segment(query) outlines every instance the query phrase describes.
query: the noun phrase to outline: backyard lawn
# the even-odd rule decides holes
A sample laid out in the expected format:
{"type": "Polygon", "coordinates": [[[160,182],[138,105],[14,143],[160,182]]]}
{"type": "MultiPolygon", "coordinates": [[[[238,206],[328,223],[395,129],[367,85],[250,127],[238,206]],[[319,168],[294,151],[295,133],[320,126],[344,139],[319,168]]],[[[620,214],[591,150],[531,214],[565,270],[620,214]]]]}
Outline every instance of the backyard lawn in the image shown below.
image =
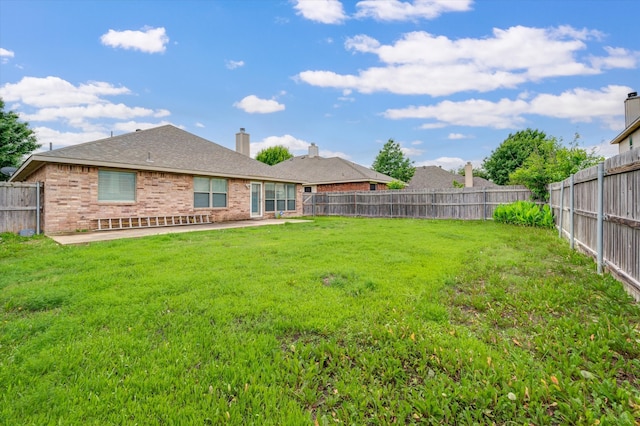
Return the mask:
{"type": "Polygon", "coordinates": [[[501,424],[637,424],[640,418],[640,308],[610,276],[597,276],[593,260],[571,251],[554,231],[483,222],[377,219],[316,218],[310,223],[166,235],[77,246],[60,246],[45,237],[24,238],[2,233],[0,244],[0,425],[212,424],[256,425],[501,424]]]}

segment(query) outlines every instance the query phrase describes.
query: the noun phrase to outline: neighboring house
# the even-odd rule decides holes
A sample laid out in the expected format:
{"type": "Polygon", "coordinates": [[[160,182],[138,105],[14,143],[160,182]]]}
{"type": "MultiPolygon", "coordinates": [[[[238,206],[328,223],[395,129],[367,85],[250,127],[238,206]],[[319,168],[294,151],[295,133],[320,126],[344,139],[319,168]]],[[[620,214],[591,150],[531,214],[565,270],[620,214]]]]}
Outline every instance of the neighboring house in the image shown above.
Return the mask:
{"type": "Polygon", "coordinates": [[[387,183],[391,182],[393,178],[347,160],[337,157],[324,158],[318,155],[318,146],[312,143],[309,148],[309,154],[292,158],[276,164],[273,168],[290,176],[297,176],[304,184],[304,193],[326,192],[382,190],[387,189],[387,183]]]}
{"type": "Polygon", "coordinates": [[[442,189],[455,188],[453,181],[465,187],[498,187],[495,183],[479,177],[473,177],[471,164],[467,163],[465,172],[465,176],[447,171],[437,166],[426,166],[416,167],[414,175],[406,188],[407,190],[426,189],[442,189]],[[471,180],[467,179],[472,176],[471,180]]]}
{"type": "Polygon", "coordinates": [[[49,234],[98,229],[98,219],[143,217],[160,218],[169,216],[196,215],[209,221],[223,221],[270,217],[281,211],[294,215],[302,215],[301,181],[249,157],[249,136],[242,128],[236,136],[236,152],[173,126],[167,125],[31,155],[13,175],[10,181],[44,182],[42,229],[49,234]]]}
{"type": "Polygon", "coordinates": [[[640,145],[640,97],[637,92],[629,93],[625,103],[625,129],[611,141],[611,144],[617,144],[619,154],[633,149],[637,149],[640,145]]]}

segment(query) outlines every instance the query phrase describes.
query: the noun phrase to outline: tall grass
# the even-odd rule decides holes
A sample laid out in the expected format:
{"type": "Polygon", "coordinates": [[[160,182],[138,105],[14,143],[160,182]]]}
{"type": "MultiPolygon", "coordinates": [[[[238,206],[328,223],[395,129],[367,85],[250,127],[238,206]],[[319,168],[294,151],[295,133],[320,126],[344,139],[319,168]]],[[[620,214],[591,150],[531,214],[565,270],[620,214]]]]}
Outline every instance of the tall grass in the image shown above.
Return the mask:
{"type": "Polygon", "coordinates": [[[632,424],[640,417],[640,327],[640,311],[613,278],[596,276],[592,261],[571,251],[548,230],[512,227],[491,222],[426,221],[317,218],[313,223],[167,235],[78,246],[59,246],[44,237],[25,239],[4,234],[0,249],[0,424],[382,424],[405,423],[632,424]]]}

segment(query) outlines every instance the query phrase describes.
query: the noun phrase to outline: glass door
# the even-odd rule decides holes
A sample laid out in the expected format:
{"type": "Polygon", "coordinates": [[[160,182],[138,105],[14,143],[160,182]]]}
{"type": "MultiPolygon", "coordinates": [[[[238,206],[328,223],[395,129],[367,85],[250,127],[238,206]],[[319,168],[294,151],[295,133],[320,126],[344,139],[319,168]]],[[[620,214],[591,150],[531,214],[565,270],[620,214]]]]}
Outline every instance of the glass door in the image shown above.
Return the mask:
{"type": "Polygon", "coordinates": [[[256,182],[251,182],[251,217],[262,217],[262,183],[256,182]]]}

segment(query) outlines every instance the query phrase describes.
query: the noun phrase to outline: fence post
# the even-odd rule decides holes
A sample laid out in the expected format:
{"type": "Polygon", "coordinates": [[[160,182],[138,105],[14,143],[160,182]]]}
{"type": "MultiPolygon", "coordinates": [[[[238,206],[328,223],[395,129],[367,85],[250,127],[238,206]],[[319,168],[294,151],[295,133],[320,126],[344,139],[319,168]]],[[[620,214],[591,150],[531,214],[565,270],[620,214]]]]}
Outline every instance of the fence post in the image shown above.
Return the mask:
{"type": "Polygon", "coordinates": [[[604,216],[603,212],[604,208],[603,194],[604,186],[604,163],[600,162],[598,165],[598,189],[597,187],[598,194],[597,201],[598,205],[597,216],[597,245],[596,249],[597,257],[597,274],[603,274],[603,222],[604,216]]]}
{"type": "Polygon", "coordinates": [[[570,232],[570,247],[573,251],[574,247],[574,207],[575,209],[574,202],[574,175],[571,175],[570,178],[570,232]]]}
{"type": "Polygon", "coordinates": [[[487,212],[486,213],[487,203],[487,194],[486,187],[483,187],[483,220],[486,220],[487,212]]]}
{"type": "Polygon", "coordinates": [[[40,210],[41,206],[40,193],[40,181],[36,182],[36,234],[39,235],[41,231],[40,226],[40,210]]]}
{"type": "Polygon", "coordinates": [[[559,237],[562,238],[563,234],[563,220],[564,198],[564,181],[562,181],[561,184],[560,193],[559,214],[559,237]]]}

